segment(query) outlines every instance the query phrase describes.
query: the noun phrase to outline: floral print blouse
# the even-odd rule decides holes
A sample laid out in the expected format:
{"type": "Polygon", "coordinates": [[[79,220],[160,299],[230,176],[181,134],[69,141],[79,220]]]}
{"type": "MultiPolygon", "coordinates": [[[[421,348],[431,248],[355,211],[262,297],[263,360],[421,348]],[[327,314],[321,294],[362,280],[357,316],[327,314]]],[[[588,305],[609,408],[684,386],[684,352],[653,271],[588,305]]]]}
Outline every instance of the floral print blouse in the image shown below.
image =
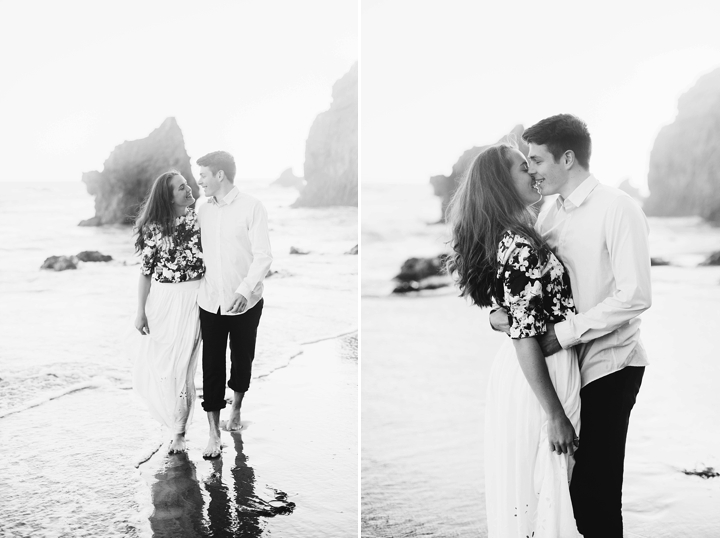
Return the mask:
{"type": "Polygon", "coordinates": [[[546,323],[557,323],[564,320],[570,312],[574,312],[574,303],[571,293],[570,280],[564,266],[551,251],[544,265],[540,263],[537,250],[531,246],[527,239],[507,230],[499,243],[497,255],[498,267],[496,278],[496,303],[506,309],[511,319],[510,338],[517,339],[542,335],[547,331],[546,323]]]}
{"type": "Polygon", "coordinates": [[[145,245],[141,253],[141,273],[161,283],[176,283],[188,281],[204,275],[205,269],[200,238],[200,229],[196,213],[192,209],[188,209],[185,215],[175,218],[175,231],[172,237],[163,237],[161,229],[157,224],[151,224],[145,227],[144,234],[145,245]]]}

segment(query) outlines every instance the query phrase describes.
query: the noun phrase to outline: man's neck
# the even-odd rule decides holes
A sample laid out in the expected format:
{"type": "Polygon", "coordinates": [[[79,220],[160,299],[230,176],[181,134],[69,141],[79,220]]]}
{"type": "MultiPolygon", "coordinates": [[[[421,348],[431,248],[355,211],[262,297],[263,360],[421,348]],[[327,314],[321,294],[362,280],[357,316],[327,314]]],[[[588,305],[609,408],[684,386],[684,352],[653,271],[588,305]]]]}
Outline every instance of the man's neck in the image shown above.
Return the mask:
{"type": "Polygon", "coordinates": [[[234,184],[228,181],[226,182],[222,182],[217,192],[214,196],[217,202],[221,201],[234,187],[234,184]]]}
{"type": "Polygon", "coordinates": [[[564,186],[560,189],[559,193],[562,198],[565,199],[581,184],[591,175],[589,171],[583,169],[579,169],[576,171],[572,171],[567,181],[564,186]]]}

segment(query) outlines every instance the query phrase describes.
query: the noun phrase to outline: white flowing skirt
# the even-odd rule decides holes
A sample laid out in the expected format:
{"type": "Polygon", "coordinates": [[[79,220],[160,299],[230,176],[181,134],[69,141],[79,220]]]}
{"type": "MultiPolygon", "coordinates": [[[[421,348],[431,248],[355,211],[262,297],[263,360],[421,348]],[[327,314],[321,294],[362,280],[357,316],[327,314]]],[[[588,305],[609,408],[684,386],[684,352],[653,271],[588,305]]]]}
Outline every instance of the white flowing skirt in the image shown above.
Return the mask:
{"type": "Polygon", "coordinates": [[[179,283],[164,283],[152,282],[145,308],[150,335],[141,335],[135,330],[131,346],[133,389],[144,401],[153,417],[175,434],[183,433],[191,420],[196,398],[196,391],[194,381],[201,338],[197,297],[200,280],[179,283]]]}
{"type": "MultiPolygon", "coordinates": [[[[547,417],[521,370],[512,341],[508,339],[499,351],[492,366],[488,384],[485,423],[485,478],[488,531],[489,538],[580,538],[574,518],[569,491],[569,482],[574,461],[570,455],[551,453],[547,435],[547,417]]],[[[575,351],[562,350],[546,360],[552,382],[568,417],[579,436],[580,430],[580,396],[581,380],[575,351]]]]}

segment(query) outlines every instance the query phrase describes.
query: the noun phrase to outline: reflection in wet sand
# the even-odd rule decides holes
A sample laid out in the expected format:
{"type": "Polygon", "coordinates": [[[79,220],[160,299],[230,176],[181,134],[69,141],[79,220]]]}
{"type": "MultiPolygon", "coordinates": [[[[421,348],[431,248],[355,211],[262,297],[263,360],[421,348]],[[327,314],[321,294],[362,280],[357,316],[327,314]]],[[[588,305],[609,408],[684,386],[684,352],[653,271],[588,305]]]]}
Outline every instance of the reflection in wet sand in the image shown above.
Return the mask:
{"type": "Polygon", "coordinates": [[[264,519],[281,514],[291,514],[296,504],[287,501],[287,495],[279,490],[268,489],[266,498],[260,497],[256,490],[255,470],[248,465],[244,452],[241,433],[232,433],[235,451],[235,459],[229,474],[223,475],[223,456],[210,462],[212,472],[202,481],[198,481],[196,468],[186,453],[168,455],[162,468],[154,477],[156,481],[152,486],[152,502],[155,510],[149,518],[154,537],[181,537],[202,536],[225,537],[241,536],[251,538],[261,536],[265,524],[264,519]]]}

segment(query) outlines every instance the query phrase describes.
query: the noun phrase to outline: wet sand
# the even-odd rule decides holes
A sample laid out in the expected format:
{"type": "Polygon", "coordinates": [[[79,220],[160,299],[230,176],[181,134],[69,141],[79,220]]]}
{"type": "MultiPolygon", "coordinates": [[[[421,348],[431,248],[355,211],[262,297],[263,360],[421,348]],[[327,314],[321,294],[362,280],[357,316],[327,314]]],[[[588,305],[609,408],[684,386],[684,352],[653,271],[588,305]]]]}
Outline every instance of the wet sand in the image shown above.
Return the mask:
{"type": "Polygon", "coordinates": [[[188,453],[179,455],[166,455],[167,435],[145,416],[145,411],[132,392],[99,378],[89,387],[3,418],[0,439],[0,495],[3,517],[0,523],[0,535],[11,537],[139,536],[143,537],[256,536],[340,537],[357,535],[358,518],[357,427],[357,337],[349,336],[307,345],[287,366],[254,383],[244,402],[242,433],[222,433],[224,446],[221,458],[209,461],[202,458],[208,431],[204,412],[198,405],[188,436],[188,453]],[[136,469],[134,464],[161,445],[160,450],[136,469]]]}
{"type": "MultiPolygon", "coordinates": [[[[492,358],[505,337],[489,329],[486,310],[468,306],[451,290],[443,290],[423,296],[393,297],[362,297],[363,358],[362,377],[362,536],[366,538],[413,536],[487,537],[483,476],[483,419],[486,382],[492,358]]],[[[720,393],[716,386],[720,370],[714,338],[718,326],[720,297],[720,268],[653,267],[654,306],[643,315],[643,338],[650,360],[631,421],[627,449],[624,495],[625,537],[688,537],[713,538],[720,535],[720,512],[716,509],[720,493],[720,478],[706,479],[686,472],[720,467],[720,393]]]]}
{"type": "MultiPolygon", "coordinates": [[[[139,468],[135,467],[169,439],[131,391],[130,363],[122,354],[125,336],[133,330],[138,271],[128,227],[82,228],[76,223],[92,211],[92,200],[81,183],[39,186],[39,197],[24,198],[11,189],[8,198],[15,200],[0,217],[13,261],[1,275],[0,344],[0,537],[127,537],[159,535],[174,536],[230,536],[246,520],[248,533],[295,537],[357,535],[357,457],[347,455],[349,450],[357,451],[357,355],[352,337],[335,338],[307,346],[302,343],[357,332],[358,257],[344,254],[357,242],[357,208],[290,209],[297,193],[256,184],[252,192],[266,202],[271,219],[275,274],[266,280],[264,311],[259,330],[251,390],[244,402],[247,429],[240,435],[222,434],[227,445],[221,462],[205,462],[200,455],[207,442],[206,417],[199,405],[189,434],[189,455],[168,458],[160,451],[139,468]],[[115,258],[111,263],[82,263],[77,270],[58,273],[38,270],[43,259],[52,254],[69,254],[83,250],[98,250],[115,258]],[[289,255],[290,245],[312,252],[306,256],[289,255]]],[[[202,387],[202,374],[199,366],[195,386],[202,387]]]]}
{"type": "MultiPolygon", "coordinates": [[[[152,511],[147,518],[154,537],[231,536],[257,537],[262,535],[322,537],[356,536],[358,523],[357,502],[357,338],[353,337],[326,341],[304,346],[304,352],[293,359],[288,366],[255,383],[245,397],[241,433],[222,432],[223,449],[221,457],[211,460],[202,459],[208,431],[205,415],[199,408],[187,436],[189,451],[184,455],[166,455],[166,443],[140,470],[152,500],[152,511]]],[[[221,413],[221,419],[227,416],[227,409],[221,413]]]]}

